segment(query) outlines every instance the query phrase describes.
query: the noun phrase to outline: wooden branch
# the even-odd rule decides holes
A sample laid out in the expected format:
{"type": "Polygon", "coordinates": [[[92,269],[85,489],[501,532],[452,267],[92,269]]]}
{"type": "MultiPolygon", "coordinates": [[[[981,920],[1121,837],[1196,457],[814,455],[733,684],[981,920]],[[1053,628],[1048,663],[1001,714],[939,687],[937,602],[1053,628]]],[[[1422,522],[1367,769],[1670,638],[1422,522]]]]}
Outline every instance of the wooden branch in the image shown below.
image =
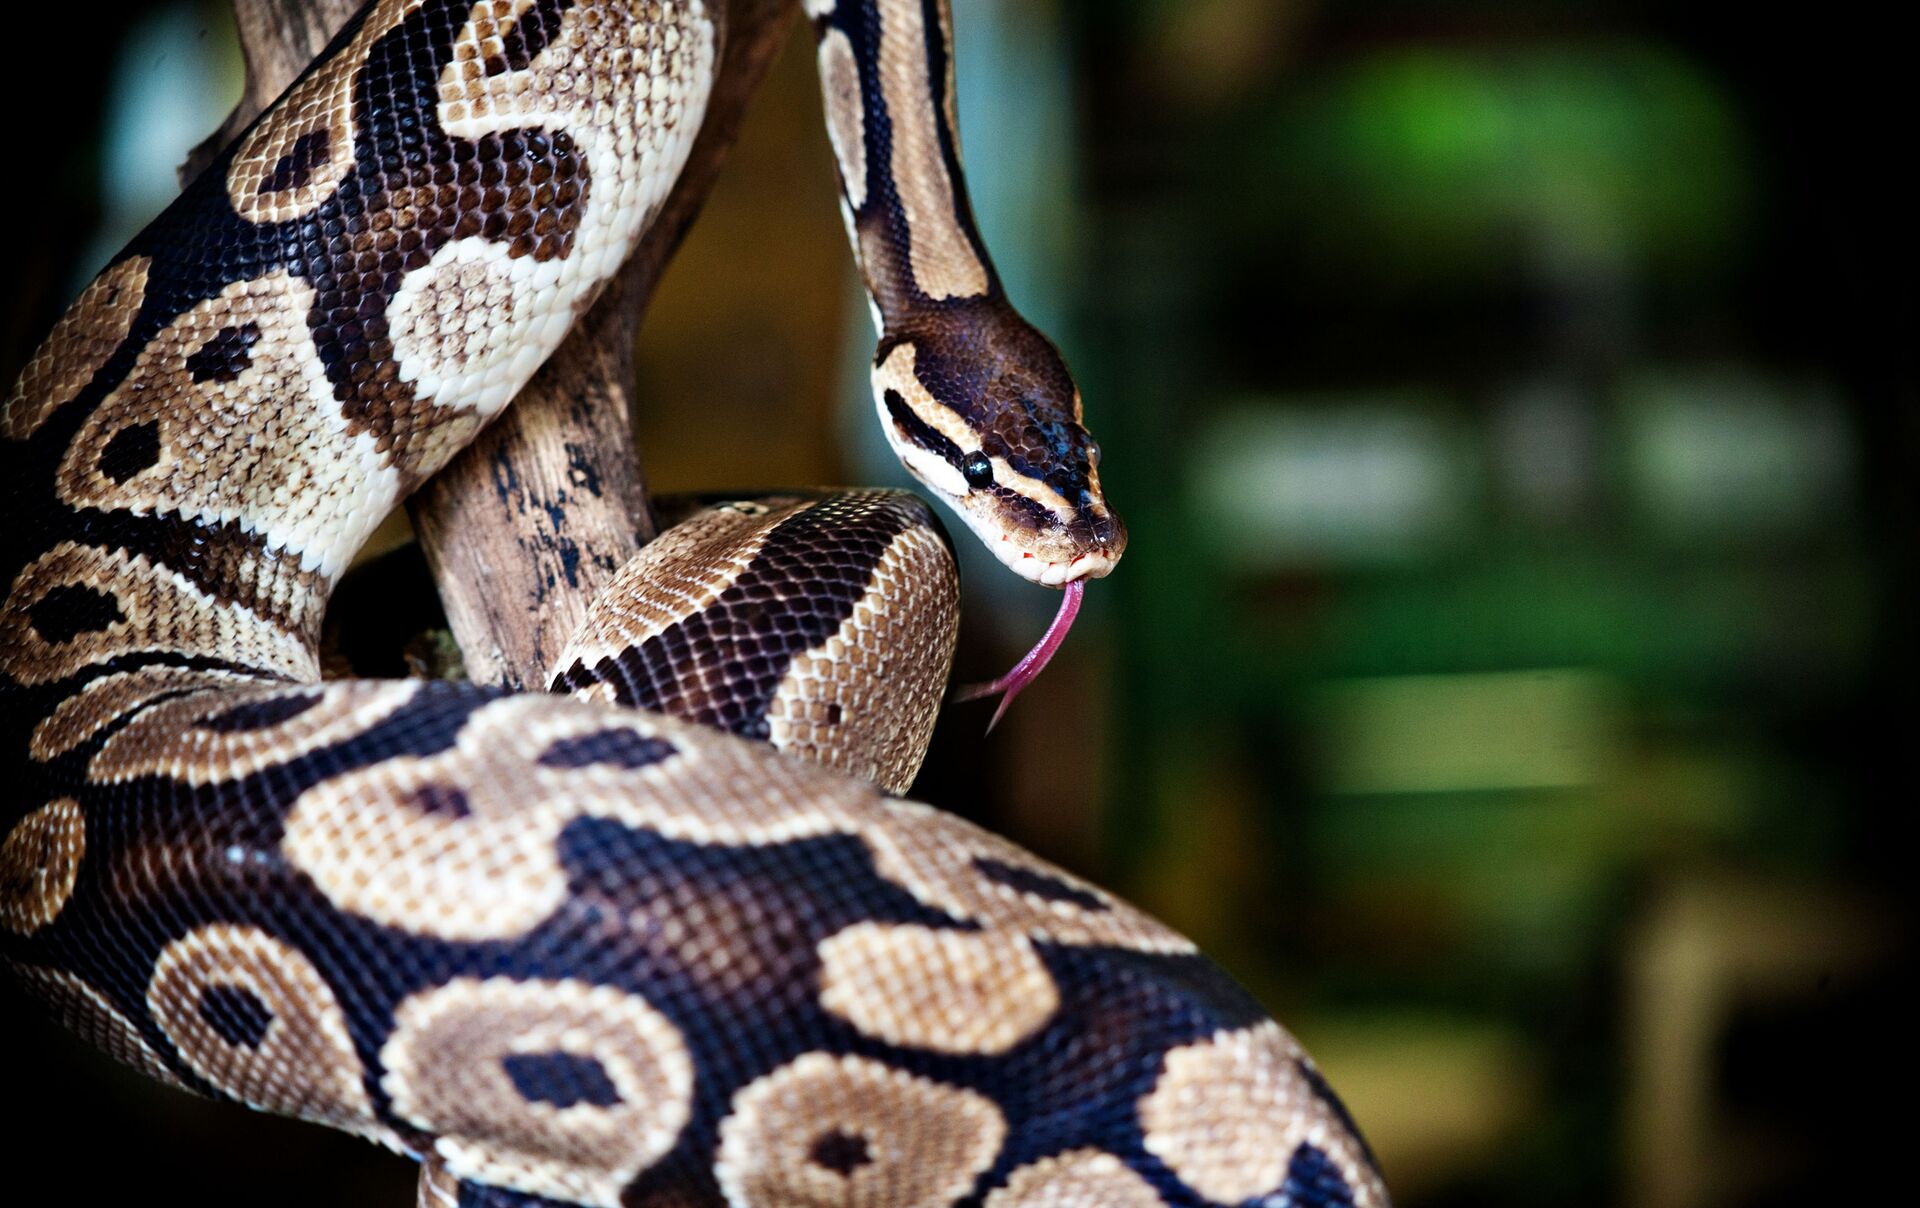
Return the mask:
{"type": "Polygon", "coordinates": [[[506,412],[452,462],[408,499],[407,508],[472,681],[537,690],[566,640],[585,618],[590,600],[655,532],[629,421],[635,331],[644,299],[623,271],[506,412]]]}
{"type": "Polygon", "coordinates": [[[705,121],[686,166],[638,249],[601,299],[504,415],[409,501],[409,510],[473,680],[539,690],[566,640],[584,619],[589,601],[655,532],[631,431],[635,338],[639,321],[663,271],[710,192],[747,109],[792,22],[790,0],[730,0],[723,9],[721,58],[705,121]]]}
{"type": "MultiPolygon", "coordinates": [[[[790,0],[722,0],[722,56],[707,115],[686,167],[635,255],[554,356],[501,418],[407,503],[471,679],[515,687],[543,687],[547,669],[601,587],[655,532],[631,431],[634,338],[642,314],[667,263],[699,211],[737,134],[746,109],[793,20],[790,0]]],[[[221,129],[189,157],[182,178],[200,170],[303,70],[359,5],[358,0],[235,0],[236,20],[249,73],[243,99],[221,129]]]]}

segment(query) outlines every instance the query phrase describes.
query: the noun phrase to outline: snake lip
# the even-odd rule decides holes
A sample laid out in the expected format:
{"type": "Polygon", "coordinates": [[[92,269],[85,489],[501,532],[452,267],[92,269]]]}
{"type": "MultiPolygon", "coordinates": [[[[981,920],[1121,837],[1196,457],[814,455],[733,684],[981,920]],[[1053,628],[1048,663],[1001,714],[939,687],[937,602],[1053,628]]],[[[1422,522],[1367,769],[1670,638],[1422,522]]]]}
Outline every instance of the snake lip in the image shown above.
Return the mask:
{"type": "Polygon", "coordinates": [[[1103,551],[1089,551],[1066,563],[1054,562],[1045,564],[1041,574],[1035,581],[1046,586],[1064,586],[1075,581],[1105,578],[1114,568],[1118,561],[1103,551]]]}
{"type": "Polygon", "coordinates": [[[1003,533],[997,539],[986,543],[998,561],[1024,579],[1041,586],[1062,588],[1076,581],[1104,578],[1116,567],[1119,558],[1102,549],[1089,550],[1065,561],[1049,560],[1017,547],[1009,536],[1003,533]]]}

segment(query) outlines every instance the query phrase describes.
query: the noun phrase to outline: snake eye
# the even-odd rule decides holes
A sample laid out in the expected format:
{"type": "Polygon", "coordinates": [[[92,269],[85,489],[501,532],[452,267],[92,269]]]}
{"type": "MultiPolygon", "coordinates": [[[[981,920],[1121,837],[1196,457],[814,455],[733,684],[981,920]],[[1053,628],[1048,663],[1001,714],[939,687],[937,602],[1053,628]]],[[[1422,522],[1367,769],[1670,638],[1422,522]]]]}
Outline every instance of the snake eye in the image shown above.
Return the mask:
{"type": "Polygon", "coordinates": [[[1101,447],[1096,439],[1090,436],[1086,440],[1086,453],[1089,465],[1097,467],[1100,462],[1102,454],[1101,447]]]}
{"type": "Polygon", "coordinates": [[[976,451],[966,457],[961,466],[962,473],[969,487],[976,490],[986,489],[994,484],[993,468],[990,459],[982,452],[976,451]]]}

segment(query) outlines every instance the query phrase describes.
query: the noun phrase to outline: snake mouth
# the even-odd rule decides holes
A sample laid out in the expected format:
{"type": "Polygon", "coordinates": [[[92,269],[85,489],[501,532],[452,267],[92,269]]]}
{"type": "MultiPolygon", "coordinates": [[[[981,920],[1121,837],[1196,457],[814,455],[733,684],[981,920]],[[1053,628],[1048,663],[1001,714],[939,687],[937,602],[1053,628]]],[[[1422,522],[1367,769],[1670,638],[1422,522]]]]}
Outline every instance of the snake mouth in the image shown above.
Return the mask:
{"type": "Polygon", "coordinates": [[[1083,585],[1086,580],[1104,578],[1113,570],[1117,560],[1102,551],[1093,551],[1082,554],[1069,562],[1042,563],[1041,573],[1037,577],[1027,576],[1043,586],[1056,586],[1083,585]]]}

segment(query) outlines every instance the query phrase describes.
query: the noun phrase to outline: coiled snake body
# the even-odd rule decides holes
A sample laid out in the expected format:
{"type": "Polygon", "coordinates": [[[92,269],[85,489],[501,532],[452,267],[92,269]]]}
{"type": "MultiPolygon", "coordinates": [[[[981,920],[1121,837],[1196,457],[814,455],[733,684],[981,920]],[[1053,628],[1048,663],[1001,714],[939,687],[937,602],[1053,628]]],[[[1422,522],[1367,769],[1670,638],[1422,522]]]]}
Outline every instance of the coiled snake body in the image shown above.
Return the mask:
{"type": "MultiPolygon", "coordinates": [[[[921,504],[891,493],[739,503],[706,513],[651,546],[596,603],[544,697],[425,682],[321,681],[316,636],[329,591],[375,523],[508,403],[626,256],[679,170],[701,119],[721,30],[701,0],[376,0],[297,84],[90,285],[32,360],[0,417],[0,483],[10,524],[0,543],[0,747],[13,789],[0,815],[0,957],[71,1026],[124,1061],[177,1086],[352,1131],[430,1161],[422,1199],[471,1204],[936,1206],[1385,1205],[1385,1191],[1345,1113],[1295,1042],[1184,939],[1110,896],[955,818],[884,795],[912,779],[948,670],[956,615],[951,557],[921,504]]],[[[1107,573],[1125,541],[1104,501],[1074,386],[1051,346],[1009,308],[974,228],[959,175],[946,0],[809,0],[851,231],[883,330],[874,379],[882,421],[905,462],[1017,572],[1054,587],[1107,573]]]]}

